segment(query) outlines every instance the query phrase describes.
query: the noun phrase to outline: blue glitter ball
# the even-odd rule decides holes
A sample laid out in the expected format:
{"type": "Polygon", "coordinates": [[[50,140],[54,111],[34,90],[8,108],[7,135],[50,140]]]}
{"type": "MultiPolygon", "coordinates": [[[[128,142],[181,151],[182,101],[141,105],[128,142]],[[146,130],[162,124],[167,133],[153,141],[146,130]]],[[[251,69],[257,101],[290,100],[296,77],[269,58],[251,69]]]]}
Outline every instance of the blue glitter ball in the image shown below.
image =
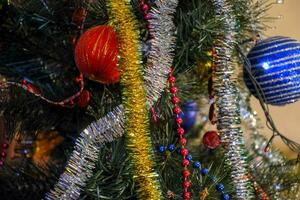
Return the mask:
{"type": "Polygon", "coordinates": [[[221,183],[220,183],[216,185],[216,190],[220,192],[222,192],[225,188],[223,184],[221,183]]]}
{"type": "Polygon", "coordinates": [[[169,144],[167,148],[168,148],[168,150],[172,152],[173,151],[175,150],[175,145],[173,144],[169,144]]]}
{"type": "Polygon", "coordinates": [[[198,107],[198,106],[196,102],[192,100],[189,100],[185,102],[182,107],[182,111],[179,115],[183,120],[182,127],[184,128],[185,132],[187,132],[193,128],[196,122],[198,107]]]}
{"type": "Polygon", "coordinates": [[[165,151],[165,147],[162,145],[161,144],[158,148],[158,150],[160,153],[164,153],[165,151]]]}
{"type": "Polygon", "coordinates": [[[196,168],[200,168],[201,166],[200,162],[197,161],[193,163],[193,167],[196,168]]]}
{"type": "Polygon", "coordinates": [[[201,171],[201,173],[203,176],[208,174],[209,172],[210,171],[206,168],[202,168],[201,171]]]}
{"type": "MultiPolygon", "coordinates": [[[[258,42],[255,47],[251,50],[247,56],[251,64],[251,74],[261,88],[263,93],[265,103],[273,105],[283,105],[297,101],[300,97],[300,43],[296,40],[288,37],[276,36],[258,42]]],[[[250,91],[254,96],[258,97],[257,93],[246,69],[244,67],[244,79],[246,84],[250,91]]]]}
{"type": "Polygon", "coordinates": [[[187,160],[191,161],[192,159],[192,155],[190,154],[189,153],[186,157],[187,160]]]}
{"type": "Polygon", "coordinates": [[[225,193],[221,195],[221,200],[229,200],[230,198],[231,197],[227,194],[225,193]]]}

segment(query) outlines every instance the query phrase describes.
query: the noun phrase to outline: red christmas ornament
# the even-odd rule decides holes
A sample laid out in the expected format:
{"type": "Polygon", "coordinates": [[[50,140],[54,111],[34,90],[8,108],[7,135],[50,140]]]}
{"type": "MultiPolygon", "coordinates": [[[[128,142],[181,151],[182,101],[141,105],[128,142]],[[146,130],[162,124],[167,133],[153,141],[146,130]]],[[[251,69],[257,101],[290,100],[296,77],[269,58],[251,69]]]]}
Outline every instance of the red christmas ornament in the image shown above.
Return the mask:
{"type": "Polygon", "coordinates": [[[82,108],[86,107],[89,103],[91,99],[91,94],[88,90],[84,89],[81,94],[78,98],[77,101],[77,105],[82,108]]]}
{"type": "Polygon", "coordinates": [[[216,131],[209,131],[205,133],[203,137],[203,142],[206,148],[211,149],[215,149],[221,144],[221,140],[220,137],[216,131]]]}
{"type": "Polygon", "coordinates": [[[102,25],[90,29],[83,33],[79,39],[75,48],[75,61],[78,68],[80,72],[90,79],[104,84],[115,83],[119,81],[120,74],[118,68],[118,45],[117,36],[112,26],[102,25]]]}

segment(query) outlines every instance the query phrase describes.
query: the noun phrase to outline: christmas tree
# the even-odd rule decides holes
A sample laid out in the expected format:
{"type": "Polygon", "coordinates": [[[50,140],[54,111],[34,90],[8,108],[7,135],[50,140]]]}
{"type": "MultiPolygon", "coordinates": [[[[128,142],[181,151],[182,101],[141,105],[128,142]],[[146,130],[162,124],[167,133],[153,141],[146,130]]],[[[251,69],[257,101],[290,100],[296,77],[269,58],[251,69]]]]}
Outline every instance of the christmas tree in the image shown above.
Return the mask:
{"type": "Polygon", "coordinates": [[[268,105],[283,105],[294,102],[300,97],[298,61],[297,57],[300,53],[300,44],[293,39],[279,36],[263,39],[263,33],[272,19],[265,13],[273,3],[268,1],[230,0],[73,0],[50,1],[44,0],[2,0],[0,4],[0,86],[1,91],[0,142],[0,167],[1,199],[67,199],[141,199],[145,200],[170,199],[221,199],[225,200],[232,199],[297,199],[300,184],[298,159],[292,160],[288,159],[272,145],[273,138],[278,137],[296,153],[300,152],[300,145],[287,138],[277,129],[268,110],[268,105]],[[252,95],[258,98],[267,118],[259,120],[249,104],[252,95]],[[272,138],[266,138],[261,134],[264,120],[273,132],[272,138]]]}

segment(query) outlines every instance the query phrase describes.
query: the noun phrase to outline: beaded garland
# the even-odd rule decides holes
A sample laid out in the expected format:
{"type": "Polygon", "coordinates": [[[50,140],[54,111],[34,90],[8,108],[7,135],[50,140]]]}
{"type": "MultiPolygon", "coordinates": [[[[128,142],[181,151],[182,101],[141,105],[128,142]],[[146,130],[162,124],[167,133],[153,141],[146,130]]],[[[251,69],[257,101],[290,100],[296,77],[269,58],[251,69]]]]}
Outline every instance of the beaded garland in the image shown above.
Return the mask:
{"type": "MultiPolygon", "coordinates": [[[[192,154],[188,153],[185,158],[187,160],[188,160],[192,167],[198,171],[200,175],[205,176],[207,176],[215,185],[215,187],[216,191],[220,193],[220,199],[223,200],[228,200],[230,199],[230,195],[225,192],[225,189],[224,184],[221,183],[216,180],[218,180],[215,176],[209,175],[209,169],[207,168],[202,167],[201,162],[193,160],[193,158],[192,154]]],[[[160,153],[164,153],[167,151],[169,151],[171,153],[177,152],[178,154],[182,155],[182,147],[177,147],[173,144],[166,145],[168,146],[160,145],[158,147],[158,152],[160,153]]],[[[184,169],[182,172],[182,176],[184,177],[188,177],[190,176],[190,172],[188,169],[184,169]]],[[[188,182],[183,182],[183,188],[185,189],[187,186],[190,187],[190,183],[188,182]]]]}
{"type": "MultiPolygon", "coordinates": [[[[179,139],[179,143],[181,146],[180,153],[182,156],[182,161],[181,163],[183,167],[184,168],[182,172],[183,182],[182,184],[183,188],[183,199],[185,200],[189,200],[191,196],[191,194],[188,190],[189,186],[190,188],[190,183],[188,179],[190,172],[188,171],[188,167],[190,163],[188,157],[187,157],[189,153],[185,146],[187,142],[186,138],[184,137],[185,131],[182,127],[183,120],[180,116],[181,110],[179,106],[180,100],[177,96],[178,89],[175,85],[176,80],[171,71],[171,73],[168,80],[169,84],[169,90],[171,94],[171,101],[173,105],[173,111],[177,128],[177,132],[179,139]]],[[[171,149],[173,148],[172,144],[169,148],[171,149]]],[[[164,151],[160,148],[160,152],[164,151]]]]}

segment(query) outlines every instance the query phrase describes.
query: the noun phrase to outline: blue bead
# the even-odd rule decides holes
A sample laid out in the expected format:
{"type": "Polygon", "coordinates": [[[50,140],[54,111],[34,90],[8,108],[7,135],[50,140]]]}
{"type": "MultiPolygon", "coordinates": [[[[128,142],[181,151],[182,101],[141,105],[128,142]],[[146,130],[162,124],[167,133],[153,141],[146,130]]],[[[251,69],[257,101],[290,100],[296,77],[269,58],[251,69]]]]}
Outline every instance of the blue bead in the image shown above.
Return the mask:
{"type": "Polygon", "coordinates": [[[191,161],[192,159],[192,155],[190,154],[189,153],[186,157],[187,160],[191,161]]]}
{"type": "Polygon", "coordinates": [[[209,172],[210,171],[206,168],[202,168],[201,171],[202,176],[203,175],[207,175],[209,172]]]}
{"type": "MultiPolygon", "coordinates": [[[[276,36],[258,42],[254,48],[249,52],[248,56],[251,66],[251,74],[259,85],[265,97],[264,102],[273,105],[283,105],[297,101],[300,97],[300,44],[297,40],[288,37],[276,36]]],[[[256,97],[258,97],[258,93],[256,92],[254,84],[250,81],[250,76],[244,67],[244,79],[247,86],[251,93],[256,97]]]]}
{"type": "Polygon", "coordinates": [[[173,151],[175,150],[175,145],[173,144],[169,144],[168,146],[168,150],[172,152],[173,151]]]}
{"type": "Polygon", "coordinates": [[[217,191],[222,192],[224,189],[225,188],[223,184],[221,183],[220,183],[216,185],[216,189],[217,191]]]}
{"type": "Polygon", "coordinates": [[[230,198],[231,197],[227,194],[225,193],[221,195],[221,200],[229,200],[230,198]]]}
{"type": "Polygon", "coordinates": [[[165,151],[165,147],[162,145],[160,145],[158,149],[158,150],[160,153],[164,153],[165,151]]]}
{"type": "Polygon", "coordinates": [[[200,162],[197,161],[193,163],[193,167],[196,168],[200,168],[201,166],[200,162]]]}

